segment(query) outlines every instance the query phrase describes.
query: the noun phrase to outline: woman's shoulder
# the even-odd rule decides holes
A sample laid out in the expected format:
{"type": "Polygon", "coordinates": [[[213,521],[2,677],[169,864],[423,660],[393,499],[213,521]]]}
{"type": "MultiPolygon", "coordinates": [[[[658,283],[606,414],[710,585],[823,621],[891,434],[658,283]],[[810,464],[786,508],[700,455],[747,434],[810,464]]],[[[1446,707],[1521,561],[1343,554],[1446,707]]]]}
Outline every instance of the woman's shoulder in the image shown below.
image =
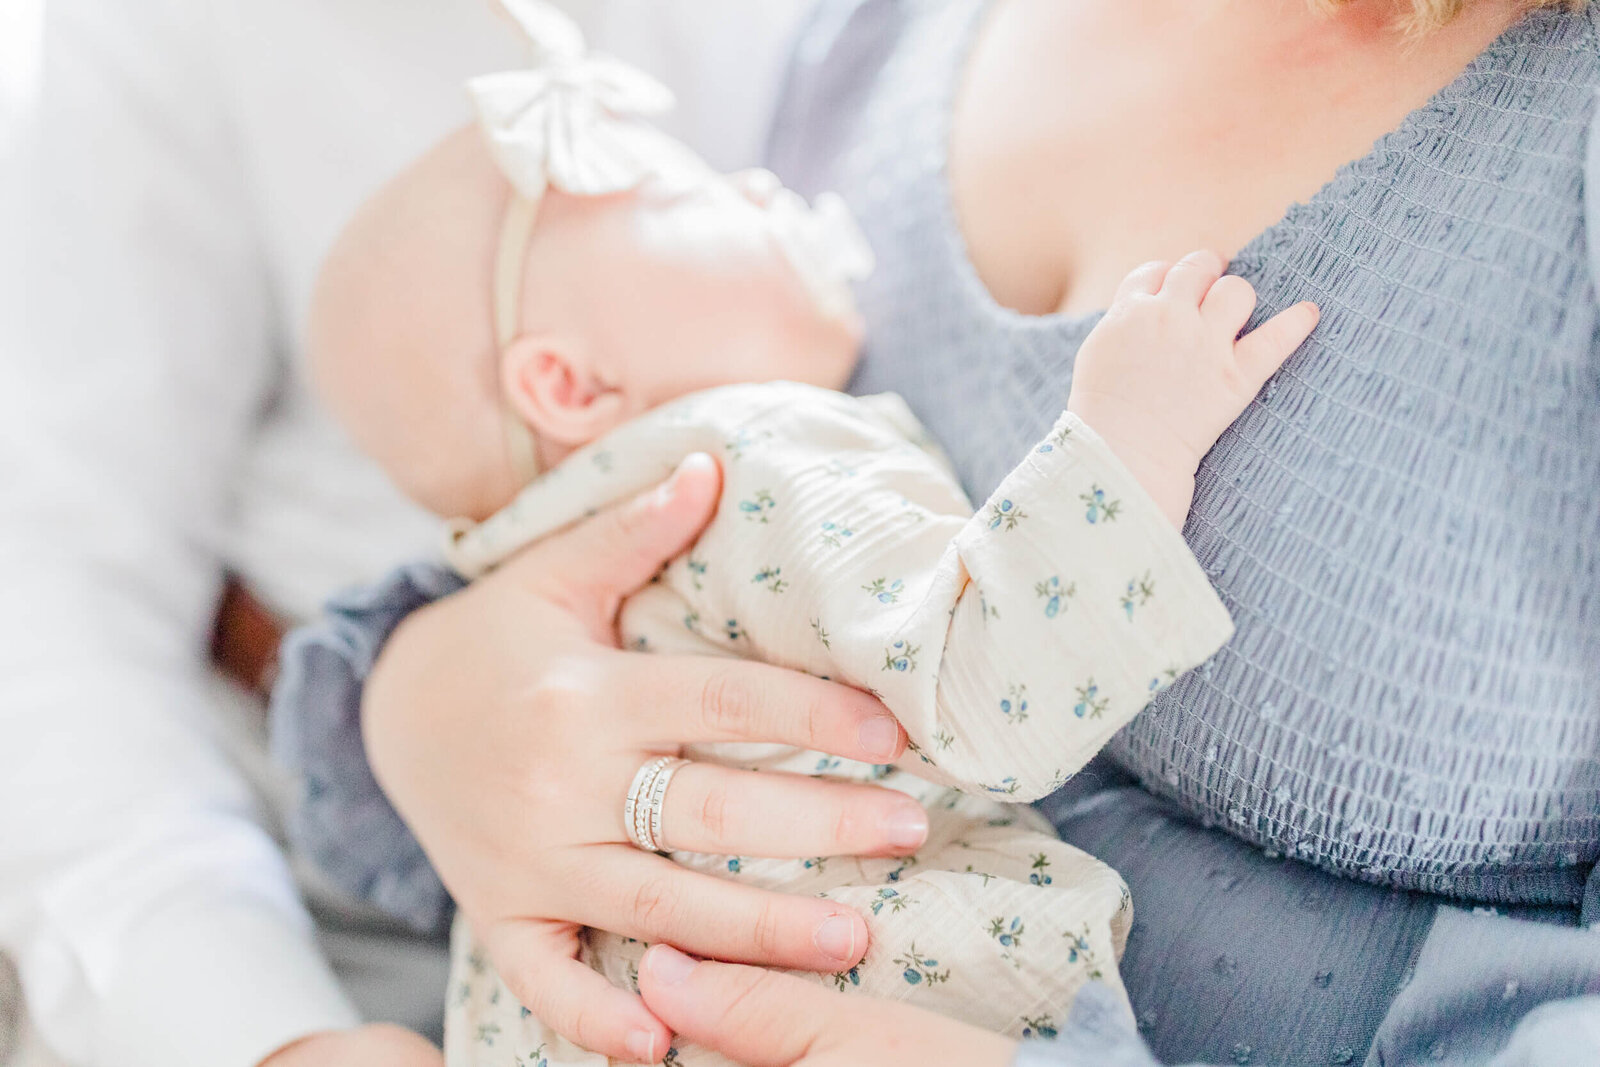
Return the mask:
{"type": "Polygon", "coordinates": [[[912,30],[926,19],[957,8],[968,9],[984,0],[819,0],[800,29],[775,113],[767,150],[768,165],[794,187],[809,194],[808,181],[816,172],[817,160],[830,158],[847,142],[855,121],[880,85],[885,68],[905,52],[912,30]]]}
{"type": "MultiPolygon", "coordinates": [[[[1291,224],[1270,232],[1275,241],[1307,251],[1351,240],[1362,240],[1362,266],[1438,293],[1440,278],[1449,277],[1448,290],[1490,292],[1497,312],[1520,315],[1545,297],[1498,285],[1495,279],[1540,277],[1577,295],[1600,262],[1591,252],[1590,219],[1600,223],[1600,210],[1596,107],[1600,84],[1600,3],[1579,9],[1547,8],[1535,10],[1497,40],[1454,81],[1377,142],[1372,152],[1348,165],[1311,203],[1290,210],[1291,224]]],[[[1241,255],[1274,250],[1266,244],[1241,255]]]]}
{"type": "Polygon", "coordinates": [[[1551,91],[1559,96],[1559,111],[1568,122],[1582,125],[1583,131],[1580,152],[1582,210],[1585,226],[1586,247],[1591,286],[1600,297],[1600,4],[1592,0],[1580,11],[1572,12],[1556,27],[1555,40],[1567,54],[1554,57],[1563,68],[1551,91]]]}
{"type": "MultiPolygon", "coordinates": [[[[1591,2],[1578,9],[1552,7],[1534,10],[1488,48],[1456,83],[1459,104],[1469,112],[1473,125],[1487,133],[1500,133],[1532,149],[1549,136],[1539,128],[1543,121],[1588,123],[1594,93],[1600,89],[1600,3],[1591,2]]],[[[1441,98],[1457,95],[1446,89],[1441,98]]]]}
{"type": "Polygon", "coordinates": [[[1596,91],[1600,89],[1600,4],[1592,1],[1577,9],[1554,7],[1536,10],[1496,42],[1467,73],[1468,96],[1483,114],[1475,120],[1485,126],[1499,125],[1512,133],[1523,133],[1522,141],[1535,148],[1542,135],[1537,127],[1540,120],[1588,124],[1596,91]]]}
{"type": "MultiPolygon", "coordinates": [[[[1489,69],[1495,76],[1481,107],[1486,129],[1497,129],[1519,159],[1521,175],[1539,178],[1528,187],[1529,196],[1570,204],[1581,230],[1591,294],[1600,279],[1600,4],[1591,0],[1578,9],[1551,8],[1528,17],[1489,69]]],[[[1553,221],[1557,211],[1540,213],[1553,221]]]]}

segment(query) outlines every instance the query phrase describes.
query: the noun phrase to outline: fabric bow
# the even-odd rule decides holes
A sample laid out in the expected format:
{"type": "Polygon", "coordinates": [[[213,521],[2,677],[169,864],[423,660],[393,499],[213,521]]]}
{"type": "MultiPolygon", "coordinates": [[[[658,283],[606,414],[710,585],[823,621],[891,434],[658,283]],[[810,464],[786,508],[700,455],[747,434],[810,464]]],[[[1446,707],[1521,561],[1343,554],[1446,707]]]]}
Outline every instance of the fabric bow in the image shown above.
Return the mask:
{"type": "Polygon", "coordinates": [[[505,176],[524,198],[537,202],[550,185],[574,195],[604,195],[633,189],[662,166],[666,138],[652,127],[634,120],[668,111],[675,105],[672,91],[637,68],[614,58],[587,52],[581,30],[567,16],[541,0],[500,0],[500,5],[535,47],[534,67],[480,76],[467,82],[492,153],[505,176]]]}

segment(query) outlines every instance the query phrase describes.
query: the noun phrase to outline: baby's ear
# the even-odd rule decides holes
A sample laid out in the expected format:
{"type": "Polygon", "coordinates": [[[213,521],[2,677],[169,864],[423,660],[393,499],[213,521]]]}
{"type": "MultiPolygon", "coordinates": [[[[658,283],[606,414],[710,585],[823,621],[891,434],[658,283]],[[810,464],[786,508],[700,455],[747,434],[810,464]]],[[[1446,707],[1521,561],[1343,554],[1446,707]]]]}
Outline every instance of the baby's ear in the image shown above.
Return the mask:
{"type": "Polygon", "coordinates": [[[516,339],[501,355],[501,387],[512,411],[528,425],[539,438],[573,449],[597,439],[622,422],[626,411],[622,392],[603,383],[593,372],[580,347],[557,338],[525,335],[516,339]]]}

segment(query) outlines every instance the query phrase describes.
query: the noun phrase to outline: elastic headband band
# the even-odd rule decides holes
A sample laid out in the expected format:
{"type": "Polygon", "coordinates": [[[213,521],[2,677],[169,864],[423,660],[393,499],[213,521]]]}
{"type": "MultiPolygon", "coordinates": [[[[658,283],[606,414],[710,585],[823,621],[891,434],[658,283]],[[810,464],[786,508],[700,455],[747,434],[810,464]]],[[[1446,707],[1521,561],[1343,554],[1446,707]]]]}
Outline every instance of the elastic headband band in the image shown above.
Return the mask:
{"type": "MultiPolygon", "coordinates": [[[[539,202],[513,192],[503,218],[494,266],[493,287],[493,312],[497,351],[502,356],[519,334],[526,259],[538,213],[539,202]]],[[[535,436],[507,399],[504,385],[500,383],[503,429],[508,458],[514,472],[523,482],[531,482],[542,473],[535,436]]]]}
{"type": "MultiPolygon", "coordinates": [[[[603,195],[635,188],[660,166],[670,141],[636,119],[671,109],[672,93],[640,70],[617,59],[588,52],[576,23],[543,0],[499,0],[499,4],[532,46],[535,60],[531,68],[479,76],[468,83],[492,157],[515,191],[504,215],[494,266],[493,316],[498,351],[502,356],[520,333],[526,257],[540,203],[551,186],[576,195],[603,195]]],[[[501,386],[507,454],[518,476],[530,481],[541,473],[535,437],[510,404],[501,386]]]]}

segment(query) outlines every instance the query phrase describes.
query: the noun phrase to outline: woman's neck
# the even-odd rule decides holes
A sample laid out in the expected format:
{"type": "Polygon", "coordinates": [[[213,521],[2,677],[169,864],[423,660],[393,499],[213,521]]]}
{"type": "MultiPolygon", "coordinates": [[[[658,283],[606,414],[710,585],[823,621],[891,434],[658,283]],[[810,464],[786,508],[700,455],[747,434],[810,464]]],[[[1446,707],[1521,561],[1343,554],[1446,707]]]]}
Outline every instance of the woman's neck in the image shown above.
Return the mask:
{"type": "Polygon", "coordinates": [[[1438,71],[1445,81],[1518,20],[1526,5],[1515,0],[1481,0],[1467,5],[1458,17],[1441,27],[1426,28],[1416,24],[1410,0],[1351,0],[1323,9],[1303,0],[1278,0],[1264,5],[1228,0],[1225,6],[1242,10],[1232,21],[1236,28],[1258,27],[1265,45],[1299,70],[1374,64],[1387,68],[1407,66],[1438,71]]]}

